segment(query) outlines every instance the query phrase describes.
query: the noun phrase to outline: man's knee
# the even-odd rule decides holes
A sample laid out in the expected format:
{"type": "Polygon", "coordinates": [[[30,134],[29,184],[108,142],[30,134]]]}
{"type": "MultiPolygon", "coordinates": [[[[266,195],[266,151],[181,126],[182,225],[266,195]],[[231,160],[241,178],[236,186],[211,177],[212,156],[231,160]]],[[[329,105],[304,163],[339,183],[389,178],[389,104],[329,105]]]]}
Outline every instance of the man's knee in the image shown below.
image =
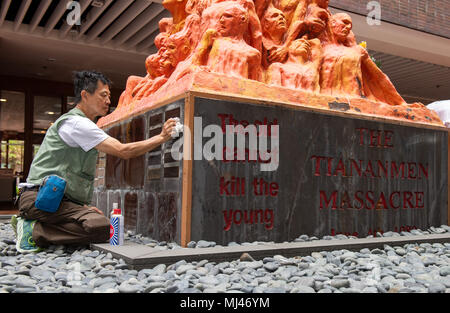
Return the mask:
{"type": "Polygon", "coordinates": [[[44,231],[43,231],[40,223],[38,222],[36,222],[34,226],[32,234],[32,238],[36,245],[41,248],[44,248],[50,245],[49,241],[48,241],[44,231]]]}
{"type": "Polygon", "coordinates": [[[98,214],[90,217],[86,220],[84,221],[83,226],[86,231],[93,237],[98,239],[100,241],[105,241],[109,239],[110,229],[110,223],[109,219],[102,215],[98,214]]]}
{"type": "Polygon", "coordinates": [[[32,209],[34,205],[36,197],[37,197],[37,192],[35,191],[27,191],[22,194],[21,194],[18,202],[19,216],[20,216],[27,219],[35,219],[33,215],[35,215],[32,213],[34,213],[32,209]]]}

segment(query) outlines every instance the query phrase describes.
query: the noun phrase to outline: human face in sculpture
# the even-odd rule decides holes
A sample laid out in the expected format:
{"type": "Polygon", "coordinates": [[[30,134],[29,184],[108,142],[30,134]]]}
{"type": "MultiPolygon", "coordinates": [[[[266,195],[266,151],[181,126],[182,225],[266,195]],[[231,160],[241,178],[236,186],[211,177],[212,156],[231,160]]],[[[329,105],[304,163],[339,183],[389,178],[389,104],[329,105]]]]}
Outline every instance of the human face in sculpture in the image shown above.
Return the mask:
{"type": "Polygon", "coordinates": [[[350,32],[352,28],[352,22],[351,18],[348,14],[342,13],[333,16],[331,20],[331,26],[333,33],[338,41],[341,42],[345,41],[350,33],[350,32]]]}
{"type": "Polygon", "coordinates": [[[162,51],[160,61],[159,61],[161,72],[165,74],[166,76],[171,74],[171,73],[177,64],[176,56],[177,50],[177,48],[174,42],[170,40],[168,40],[165,46],[160,50],[162,51]]]}
{"type": "Polygon", "coordinates": [[[298,39],[292,42],[289,48],[289,54],[295,58],[296,59],[302,61],[306,61],[309,59],[311,51],[311,47],[309,41],[305,39],[301,38],[303,39],[298,39]]]}
{"type": "Polygon", "coordinates": [[[282,11],[275,8],[269,8],[266,12],[263,19],[263,26],[265,31],[269,33],[275,33],[279,34],[279,33],[283,34],[286,32],[287,28],[287,24],[286,19],[282,11]]]}
{"type": "Polygon", "coordinates": [[[152,79],[164,74],[161,71],[160,67],[160,63],[161,55],[157,53],[155,54],[153,54],[147,57],[145,65],[148,73],[152,79]]]}
{"type": "Polygon", "coordinates": [[[242,35],[244,31],[247,26],[248,17],[246,12],[236,7],[230,7],[223,12],[219,20],[218,27],[218,32],[221,36],[225,37],[242,35]]]}
{"type": "Polygon", "coordinates": [[[323,32],[327,24],[329,18],[328,13],[326,10],[318,7],[312,7],[306,19],[306,22],[308,26],[310,32],[313,36],[317,36],[323,32]]]}

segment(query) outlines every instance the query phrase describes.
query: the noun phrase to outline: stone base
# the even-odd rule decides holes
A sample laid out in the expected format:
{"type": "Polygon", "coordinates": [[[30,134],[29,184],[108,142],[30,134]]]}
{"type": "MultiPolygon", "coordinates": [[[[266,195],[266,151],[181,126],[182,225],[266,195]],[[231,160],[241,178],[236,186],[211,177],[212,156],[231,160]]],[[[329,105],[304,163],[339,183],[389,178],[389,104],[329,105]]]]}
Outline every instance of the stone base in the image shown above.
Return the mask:
{"type": "Polygon", "coordinates": [[[198,248],[190,248],[170,250],[161,250],[142,245],[131,243],[126,243],[121,246],[112,246],[109,244],[91,244],[91,249],[99,250],[104,253],[111,253],[115,258],[124,260],[131,269],[140,270],[144,268],[153,268],[157,265],[164,264],[168,266],[182,260],[189,262],[206,260],[217,263],[239,259],[243,253],[248,253],[256,260],[261,260],[267,257],[272,257],[275,255],[282,255],[285,257],[290,257],[307,256],[314,252],[328,251],[332,251],[344,249],[351,251],[359,251],[364,248],[372,250],[377,248],[383,249],[385,245],[396,246],[402,246],[406,244],[437,243],[445,243],[450,241],[450,234],[432,234],[430,235],[408,236],[381,238],[348,239],[338,240],[316,240],[308,242],[301,242],[255,245],[236,246],[226,247],[198,248]]]}
{"type": "MultiPolygon", "coordinates": [[[[126,119],[104,120],[105,131],[122,142],[132,142],[148,138],[158,134],[164,121],[177,115],[192,132],[196,126],[201,132],[209,125],[221,126],[229,123],[278,125],[279,158],[278,167],[273,171],[261,171],[262,160],[208,161],[202,152],[199,157],[193,158],[195,151],[200,151],[211,138],[206,135],[194,144],[194,139],[184,135],[184,147],[191,147],[190,159],[174,160],[171,151],[176,139],[141,157],[126,161],[110,156],[100,156],[93,204],[107,212],[115,201],[124,209],[125,228],[161,241],[174,241],[184,246],[190,241],[206,240],[225,245],[229,242],[273,241],[278,242],[292,240],[303,234],[319,237],[341,233],[362,237],[384,231],[400,231],[415,228],[423,229],[448,223],[447,190],[448,135],[445,127],[346,112],[338,105],[329,109],[295,105],[280,101],[272,102],[208,92],[190,91],[137,111],[126,119]],[[201,117],[201,128],[194,117],[201,117]]],[[[272,135],[257,138],[268,141],[269,148],[272,135]]],[[[227,142],[223,134],[224,147],[227,142]]]]}

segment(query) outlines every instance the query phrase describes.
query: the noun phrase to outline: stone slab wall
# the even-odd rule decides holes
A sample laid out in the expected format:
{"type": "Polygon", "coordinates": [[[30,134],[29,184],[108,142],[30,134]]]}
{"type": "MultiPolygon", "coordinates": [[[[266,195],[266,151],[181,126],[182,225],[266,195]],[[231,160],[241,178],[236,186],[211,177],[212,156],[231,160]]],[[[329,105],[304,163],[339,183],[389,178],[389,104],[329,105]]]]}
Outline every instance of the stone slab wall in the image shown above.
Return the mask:
{"type": "MultiPolygon", "coordinates": [[[[176,162],[170,158],[170,148],[173,141],[170,141],[152,151],[136,158],[125,160],[109,155],[100,154],[97,166],[97,176],[95,180],[95,189],[92,204],[102,210],[109,217],[113,202],[118,203],[123,212],[125,225],[124,229],[163,241],[179,241],[179,229],[181,210],[181,182],[182,162],[176,162]]],[[[161,108],[132,118],[104,130],[110,135],[123,143],[134,142],[150,138],[160,133],[164,122],[171,117],[183,117],[184,99],[161,108]]]]}
{"type": "MultiPolygon", "coordinates": [[[[195,98],[195,116],[202,116],[202,127],[240,122],[244,125],[279,124],[279,167],[274,171],[261,171],[261,161],[240,161],[194,160],[192,183],[192,240],[211,240],[219,243],[253,241],[270,241],[281,242],[294,239],[303,233],[320,237],[341,233],[362,237],[384,231],[401,231],[414,228],[422,229],[447,223],[447,132],[376,121],[308,112],[286,108],[218,100],[195,98]]],[[[204,147],[211,138],[202,138],[204,147]]]]}
{"type": "MultiPolygon", "coordinates": [[[[446,130],[438,127],[425,127],[408,123],[357,116],[331,110],[327,112],[304,108],[217,97],[197,96],[185,103],[183,99],[137,116],[106,129],[109,134],[123,142],[132,142],[152,137],[160,132],[163,121],[176,116],[185,121],[185,112],[193,112],[194,129],[190,132],[194,143],[194,159],[184,164],[189,177],[183,177],[183,161],[173,160],[170,150],[176,139],[141,157],[125,161],[111,156],[99,155],[95,191],[92,203],[108,214],[116,201],[124,211],[126,229],[161,241],[210,240],[220,244],[231,242],[271,241],[280,242],[294,239],[303,234],[314,236],[335,235],[340,233],[362,237],[378,232],[420,229],[446,224],[448,219],[447,203],[448,137],[446,130]],[[237,160],[237,150],[233,152],[234,160],[206,159],[206,155],[227,151],[228,145],[223,127],[231,125],[277,125],[278,133],[261,133],[257,140],[257,159],[250,160],[248,152],[253,149],[245,136],[244,160],[237,160]],[[278,165],[274,171],[263,171],[261,166],[266,158],[260,154],[265,140],[268,152],[278,149],[271,157],[277,158],[278,165]],[[215,126],[218,133],[205,133],[207,127],[215,126]],[[222,137],[222,146],[216,145],[212,139],[222,137]],[[182,188],[190,183],[192,191],[182,188]],[[182,197],[192,200],[182,204],[182,197]],[[189,217],[182,224],[182,216],[189,217]]],[[[237,149],[237,134],[234,141],[237,149]]]]}

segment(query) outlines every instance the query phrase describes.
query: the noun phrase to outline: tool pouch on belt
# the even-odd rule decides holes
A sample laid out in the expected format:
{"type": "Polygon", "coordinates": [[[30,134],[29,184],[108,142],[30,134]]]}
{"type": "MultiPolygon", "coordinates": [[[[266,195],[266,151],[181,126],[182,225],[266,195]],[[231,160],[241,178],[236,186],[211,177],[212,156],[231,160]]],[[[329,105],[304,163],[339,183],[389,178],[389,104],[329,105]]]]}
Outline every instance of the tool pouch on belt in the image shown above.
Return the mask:
{"type": "Polygon", "coordinates": [[[43,211],[53,213],[57,211],[64,196],[65,191],[67,183],[64,179],[56,175],[50,175],[45,177],[39,189],[35,203],[35,207],[43,211]]]}

